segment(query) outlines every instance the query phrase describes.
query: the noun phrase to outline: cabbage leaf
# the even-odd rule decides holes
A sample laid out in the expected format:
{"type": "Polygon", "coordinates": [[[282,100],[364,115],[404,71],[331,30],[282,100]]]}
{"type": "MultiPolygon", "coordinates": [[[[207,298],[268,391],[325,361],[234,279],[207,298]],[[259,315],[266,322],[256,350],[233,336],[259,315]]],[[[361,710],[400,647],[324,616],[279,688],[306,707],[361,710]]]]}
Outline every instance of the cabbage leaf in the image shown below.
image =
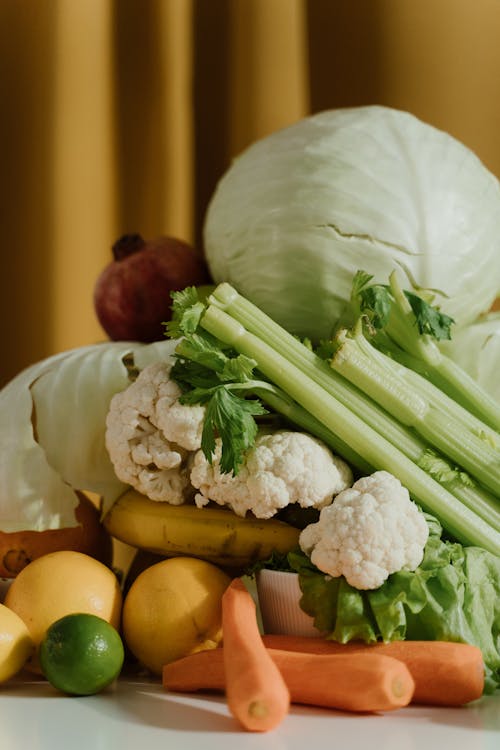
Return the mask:
{"type": "Polygon", "coordinates": [[[116,477],[104,443],[106,413],[113,395],[130,384],[130,368],[126,361],[132,355],[133,365],[140,369],[152,362],[170,357],[176,345],[175,340],[146,344],[131,342],[104,342],[63,352],[36,363],[22,371],[0,391],[0,528],[5,532],[24,530],[43,530],[77,525],[74,513],[78,501],[75,490],[95,493],[103,498],[103,513],[126,488],[116,477]]]}
{"type": "Polygon", "coordinates": [[[477,382],[486,392],[500,403],[500,381],[499,372],[500,350],[500,312],[493,312],[480,318],[456,331],[450,341],[440,342],[440,348],[444,354],[455,362],[477,382]]]}

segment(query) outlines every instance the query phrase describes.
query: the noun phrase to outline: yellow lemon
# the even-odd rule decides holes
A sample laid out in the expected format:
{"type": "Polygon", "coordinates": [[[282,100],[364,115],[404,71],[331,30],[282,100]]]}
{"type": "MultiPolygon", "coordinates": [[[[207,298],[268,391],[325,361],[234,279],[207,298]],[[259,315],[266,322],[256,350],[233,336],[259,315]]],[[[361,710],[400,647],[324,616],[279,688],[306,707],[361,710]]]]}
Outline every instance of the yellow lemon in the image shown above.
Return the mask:
{"type": "Polygon", "coordinates": [[[34,650],[34,644],[29,632],[24,622],[14,611],[10,610],[7,606],[0,604],[0,683],[7,681],[21,670],[24,666],[34,650]]]}
{"type": "MultiPolygon", "coordinates": [[[[122,596],[118,580],[112,570],[102,563],[83,553],[71,551],[57,551],[38,558],[27,565],[12,582],[5,599],[5,605],[18,614],[26,625],[37,648],[51,624],[63,616],[77,612],[93,614],[105,620],[118,629],[120,622],[122,596]]],[[[37,653],[25,665],[31,671],[40,672],[37,653]]]]}
{"type": "Polygon", "coordinates": [[[155,674],[161,674],[164,664],[197,651],[216,647],[222,641],[222,596],[230,581],[229,576],[216,566],[200,559],[185,557],[173,557],[155,564],[143,571],[134,581],[124,600],[122,623],[123,637],[128,647],[137,660],[155,674]]]}

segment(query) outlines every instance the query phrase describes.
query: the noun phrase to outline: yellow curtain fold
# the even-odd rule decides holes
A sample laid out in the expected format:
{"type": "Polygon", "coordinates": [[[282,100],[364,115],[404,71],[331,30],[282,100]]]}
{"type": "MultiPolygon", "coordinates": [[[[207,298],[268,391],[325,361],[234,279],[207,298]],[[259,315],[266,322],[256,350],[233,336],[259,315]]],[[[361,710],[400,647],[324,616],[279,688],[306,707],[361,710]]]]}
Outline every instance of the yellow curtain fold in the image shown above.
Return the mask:
{"type": "Polygon", "coordinates": [[[119,215],[119,232],[140,232],[146,237],[154,237],[163,233],[176,235],[190,242],[193,232],[193,139],[194,125],[193,102],[193,5],[191,0],[115,0],[115,35],[114,39],[116,138],[119,215]]]}
{"type": "Polygon", "coordinates": [[[54,62],[52,149],[53,156],[51,210],[53,227],[51,247],[46,249],[48,263],[52,270],[52,287],[49,330],[51,346],[55,351],[64,350],[103,337],[93,312],[92,290],[96,272],[103,263],[103,248],[109,245],[116,231],[116,190],[113,139],[114,122],[112,102],[113,82],[112,58],[109,53],[112,36],[112,4],[107,0],[87,0],[83,3],[66,0],[55,0],[54,62]]]}
{"type": "Polygon", "coordinates": [[[378,103],[405,109],[448,131],[472,148],[493,172],[500,176],[500,99],[497,88],[500,77],[500,3],[496,0],[334,0],[3,0],[0,4],[1,181],[0,316],[0,386],[28,364],[58,351],[104,339],[93,310],[92,292],[96,277],[110,259],[112,242],[123,232],[140,232],[147,238],[169,233],[202,246],[203,216],[215,184],[235,156],[251,142],[310,113],[332,107],[378,103]]]}
{"type": "Polygon", "coordinates": [[[231,34],[229,41],[229,91],[230,103],[229,146],[231,155],[237,154],[256,139],[306,116],[310,109],[309,99],[305,2],[301,0],[234,0],[230,5],[231,34]]]}
{"type": "Polygon", "coordinates": [[[0,4],[0,95],[2,106],[0,121],[0,161],[2,178],[0,182],[0,217],[1,234],[0,257],[0,385],[29,363],[49,354],[53,348],[50,332],[51,302],[53,285],[52,270],[48,261],[52,245],[52,217],[51,194],[53,111],[54,8],[7,0],[0,4]]]}
{"type": "Polygon", "coordinates": [[[498,135],[500,127],[500,3],[495,0],[421,0],[417,3],[403,0],[379,0],[380,27],[379,68],[383,89],[382,100],[391,106],[412,111],[423,119],[452,134],[478,153],[485,163],[496,175],[500,176],[500,145],[498,135]]]}

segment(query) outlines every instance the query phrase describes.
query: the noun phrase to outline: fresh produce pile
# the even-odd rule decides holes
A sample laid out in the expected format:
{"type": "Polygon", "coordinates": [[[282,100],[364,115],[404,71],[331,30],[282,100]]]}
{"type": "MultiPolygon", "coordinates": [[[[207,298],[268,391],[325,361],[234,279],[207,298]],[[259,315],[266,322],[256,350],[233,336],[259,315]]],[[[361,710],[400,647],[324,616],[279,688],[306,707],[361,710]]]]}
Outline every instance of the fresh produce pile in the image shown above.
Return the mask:
{"type": "Polygon", "coordinates": [[[21,648],[15,666],[38,666],[57,688],[78,694],[102,690],[122,669],[123,651],[107,630],[120,635],[132,657],[171,690],[222,690],[230,710],[246,730],[265,731],[279,725],[292,701],[354,711],[394,710],[411,702],[462,705],[500,687],[500,406],[496,382],[471,370],[457,341],[473,340],[499,290],[500,189],[498,182],[463,145],[406,114],[376,106],[315,115],[254,145],[232,165],[214,193],[205,224],[205,257],[172,237],[146,243],[137,235],[126,235],[113,246],[114,260],[96,282],[95,311],[111,341],[64,352],[27,368],[0,392],[0,548],[3,574],[14,578],[5,604],[27,622],[35,605],[24,583],[68,554],[79,571],[88,559],[114,579],[106,615],[68,597],[28,635],[15,623],[21,648]],[[259,634],[254,602],[241,580],[264,567],[299,576],[301,607],[313,620],[319,637],[307,639],[259,634]],[[67,656],[56,664],[51,646],[62,638],[66,654],[77,653],[83,640],[102,634],[109,646],[106,678],[100,683],[73,671],[67,656]],[[113,537],[151,556],[143,566],[133,565],[120,595],[103,549],[113,537]],[[75,514],[87,493],[98,495],[100,506],[77,539],[75,514]]]}

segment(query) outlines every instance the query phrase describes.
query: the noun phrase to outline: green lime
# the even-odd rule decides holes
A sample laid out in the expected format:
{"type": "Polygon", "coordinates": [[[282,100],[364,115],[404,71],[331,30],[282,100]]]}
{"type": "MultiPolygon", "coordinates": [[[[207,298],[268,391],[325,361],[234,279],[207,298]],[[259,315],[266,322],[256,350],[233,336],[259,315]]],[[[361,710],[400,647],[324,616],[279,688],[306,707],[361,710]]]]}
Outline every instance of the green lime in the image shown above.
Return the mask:
{"type": "Polygon", "coordinates": [[[119,675],[124,661],[124,649],[122,640],[116,629],[105,620],[93,614],[77,613],[64,616],[52,624],[48,629],[40,645],[39,659],[43,674],[54,687],[65,693],[73,695],[90,695],[101,691],[119,675]]]}

